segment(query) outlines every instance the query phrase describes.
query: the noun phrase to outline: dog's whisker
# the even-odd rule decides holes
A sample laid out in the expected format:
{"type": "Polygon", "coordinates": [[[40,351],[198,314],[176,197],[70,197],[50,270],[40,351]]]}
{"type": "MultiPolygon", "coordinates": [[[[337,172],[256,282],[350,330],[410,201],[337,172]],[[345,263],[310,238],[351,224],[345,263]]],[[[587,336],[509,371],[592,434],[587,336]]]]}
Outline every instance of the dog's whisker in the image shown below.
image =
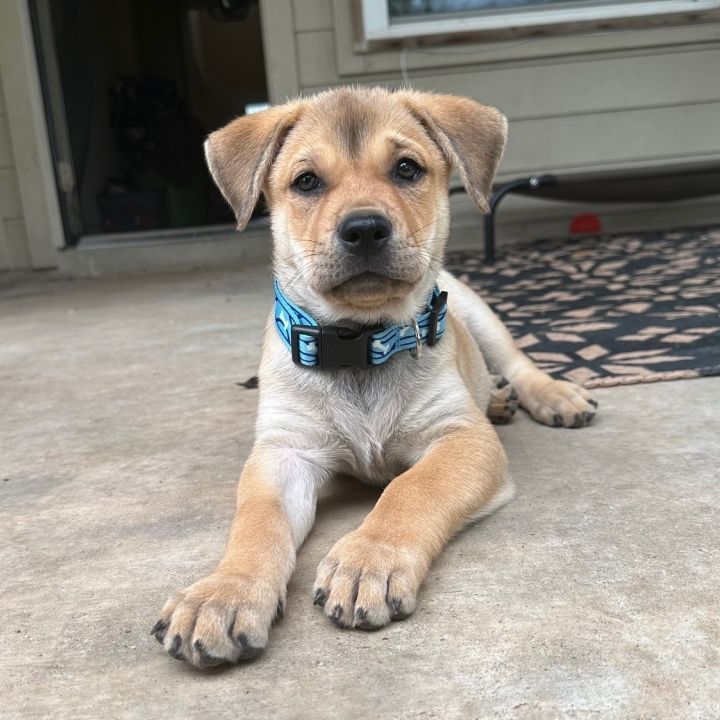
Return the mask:
{"type": "Polygon", "coordinates": [[[436,220],[434,220],[424,225],[423,225],[415,230],[408,233],[407,238],[411,238],[412,237],[416,234],[429,227],[435,224],[436,220]]]}
{"type": "Polygon", "coordinates": [[[285,284],[286,289],[290,288],[299,277],[307,270],[318,264],[311,259],[299,265],[296,271],[291,277],[285,284]]]}

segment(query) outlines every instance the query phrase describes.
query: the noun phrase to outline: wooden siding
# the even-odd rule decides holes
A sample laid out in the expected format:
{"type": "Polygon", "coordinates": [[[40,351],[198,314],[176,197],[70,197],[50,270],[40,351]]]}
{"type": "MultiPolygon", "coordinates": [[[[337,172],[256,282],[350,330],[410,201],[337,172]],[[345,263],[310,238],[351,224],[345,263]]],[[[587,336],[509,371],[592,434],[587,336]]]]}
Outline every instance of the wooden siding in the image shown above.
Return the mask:
{"type": "MultiPolygon", "coordinates": [[[[500,108],[510,119],[510,141],[500,172],[501,178],[536,172],[621,169],[720,158],[720,23],[537,39],[407,52],[404,58],[411,84],[419,89],[468,95],[500,108]]],[[[310,93],[345,83],[402,85],[401,52],[356,53],[353,48],[353,29],[348,0],[266,0],[267,54],[274,55],[273,30],[281,3],[288,5],[280,23],[293,22],[294,50],[285,42],[280,52],[293,67],[284,69],[282,77],[292,76],[296,93],[310,93]]],[[[508,214],[525,223],[548,216],[566,217],[578,208],[561,203],[537,204],[521,200],[508,204],[508,214]],[[553,210],[542,212],[545,205],[553,210]]],[[[653,218],[652,206],[605,209],[616,218],[628,213],[636,215],[630,225],[638,226],[637,218],[653,218]]],[[[693,202],[677,205],[677,213],[662,211],[663,221],[682,223],[693,217],[693,202]]],[[[454,221],[478,223],[461,198],[454,202],[454,221]]],[[[699,201],[703,217],[712,219],[714,206],[720,222],[720,203],[706,200],[699,201]]]]}

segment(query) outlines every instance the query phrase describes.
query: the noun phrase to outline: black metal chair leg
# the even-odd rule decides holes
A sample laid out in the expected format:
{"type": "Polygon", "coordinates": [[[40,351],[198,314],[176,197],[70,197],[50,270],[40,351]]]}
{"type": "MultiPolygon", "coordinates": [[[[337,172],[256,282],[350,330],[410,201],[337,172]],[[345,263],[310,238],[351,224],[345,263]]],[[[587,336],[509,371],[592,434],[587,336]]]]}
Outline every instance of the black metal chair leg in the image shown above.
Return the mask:
{"type": "Polygon", "coordinates": [[[490,264],[495,263],[495,215],[500,202],[506,195],[516,190],[533,190],[543,186],[554,184],[558,181],[554,175],[543,175],[517,179],[500,185],[491,197],[489,211],[485,216],[484,227],[485,238],[484,262],[490,264]]]}

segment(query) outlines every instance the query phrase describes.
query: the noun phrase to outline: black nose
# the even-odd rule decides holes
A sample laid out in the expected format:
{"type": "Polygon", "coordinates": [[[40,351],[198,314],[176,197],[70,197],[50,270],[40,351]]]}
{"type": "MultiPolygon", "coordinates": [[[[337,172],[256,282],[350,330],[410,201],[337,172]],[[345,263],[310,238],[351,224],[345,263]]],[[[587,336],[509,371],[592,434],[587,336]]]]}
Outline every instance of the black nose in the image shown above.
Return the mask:
{"type": "Polygon", "coordinates": [[[367,255],[378,253],[390,238],[392,231],[392,226],[390,222],[385,216],[377,214],[354,214],[346,217],[340,224],[338,231],[338,235],[343,245],[348,252],[367,255]]]}

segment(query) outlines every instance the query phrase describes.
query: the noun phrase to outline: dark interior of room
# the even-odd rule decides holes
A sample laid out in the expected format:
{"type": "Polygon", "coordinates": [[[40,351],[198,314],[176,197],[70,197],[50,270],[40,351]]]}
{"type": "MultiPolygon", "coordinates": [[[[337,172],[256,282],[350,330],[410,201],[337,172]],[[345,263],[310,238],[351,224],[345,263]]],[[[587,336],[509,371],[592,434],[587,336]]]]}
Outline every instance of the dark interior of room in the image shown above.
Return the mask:
{"type": "Polygon", "coordinates": [[[201,142],[209,132],[268,99],[258,4],[249,0],[107,0],[101,3],[90,0],[37,0],[34,16],[46,13],[45,36],[40,35],[40,43],[52,43],[51,53],[43,52],[40,64],[54,58],[59,89],[50,87],[54,73],[46,71],[44,86],[52,135],[65,134],[74,176],[73,199],[63,196],[74,205],[76,235],[131,232],[232,223],[233,218],[206,171],[201,142]]]}

